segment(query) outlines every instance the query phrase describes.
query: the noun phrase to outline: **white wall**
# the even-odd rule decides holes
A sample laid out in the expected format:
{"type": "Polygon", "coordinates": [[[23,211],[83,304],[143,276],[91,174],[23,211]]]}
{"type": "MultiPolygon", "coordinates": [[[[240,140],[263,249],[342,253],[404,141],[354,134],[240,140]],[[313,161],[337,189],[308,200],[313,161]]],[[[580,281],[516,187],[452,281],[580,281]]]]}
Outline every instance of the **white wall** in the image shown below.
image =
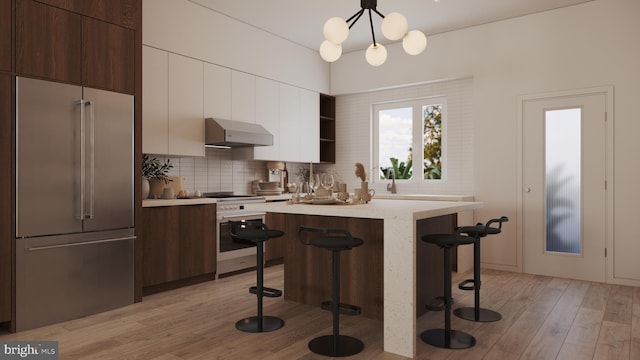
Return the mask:
{"type": "MultiPolygon", "coordinates": [[[[332,95],[350,94],[398,86],[453,78],[470,77],[474,78],[475,197],[486,204],[485,208],[476,212],[476,221],[482,221],[505,214],[512,219],[501,236],[485,240],[482,254],[485,265],[511,270],[521,270],[515,219],[518,212],[517,201],[520,186],[517,182],[518,155],[519,144],[517,140],[518,96],[539,93],[611,85],[615,86],[615,104],[614,221],[615,245],[613,263],[615,281],[620,283],[640,281],[640,262],[636,260],[640,247],[635,225],[638,221],[634,209],[640,202],[640,192],[636,188],[640,181],[640,165],[636,157],[640,150],[640,120],[637,114],[640,95],[640,20],[640,0],[597,0],[589,3],[431,36],[426,51],[415,58],[405,54],[398,43],[388,46],[389,56],[386,64],[378,68],[366,65],[362,52],[346,54],[331,66],[332,95]]],[[[367,149],[371,144],[362,140],[360,149],[367,149]]],[[[349,122],[348,115],[337,118],[339,122],[349,122]]]]}

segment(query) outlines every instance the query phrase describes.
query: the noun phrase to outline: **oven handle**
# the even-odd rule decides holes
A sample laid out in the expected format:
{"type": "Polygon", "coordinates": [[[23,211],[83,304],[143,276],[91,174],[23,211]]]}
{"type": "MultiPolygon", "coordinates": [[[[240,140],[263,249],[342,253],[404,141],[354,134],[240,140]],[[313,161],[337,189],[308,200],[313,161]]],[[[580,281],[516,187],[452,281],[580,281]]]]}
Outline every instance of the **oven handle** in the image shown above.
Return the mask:
{"type": "Polygon", "coordinates": [[[257,212],[253,213],[249,213],[243,214],[237,215],[239,214],[229,215],[224,215],[218,216],[218,220],[221,221],[225,221],[229,220],[236,219],[240,220],[245,219],[252,217],[259,217],[264,216],[267,214],[264,212],[257,212]]]}

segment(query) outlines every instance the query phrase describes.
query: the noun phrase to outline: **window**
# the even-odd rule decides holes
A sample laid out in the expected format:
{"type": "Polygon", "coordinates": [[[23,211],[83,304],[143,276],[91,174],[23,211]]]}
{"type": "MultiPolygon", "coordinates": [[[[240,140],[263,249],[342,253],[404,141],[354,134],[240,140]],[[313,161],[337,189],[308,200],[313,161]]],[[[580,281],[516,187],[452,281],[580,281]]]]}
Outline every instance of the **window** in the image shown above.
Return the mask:
{"type": "Polygon", "coordinates": [[[395,174],[396,180],[404,182],[422,183],[444,179],[445,172],[444,163],[445,148],[444,146],[446,118],[446,102],[443,97],[427,98],[382,104],[373,105],[374,125],[374,168],[379,174],[374,177],[379,180],[390,179],[395,174]]]}

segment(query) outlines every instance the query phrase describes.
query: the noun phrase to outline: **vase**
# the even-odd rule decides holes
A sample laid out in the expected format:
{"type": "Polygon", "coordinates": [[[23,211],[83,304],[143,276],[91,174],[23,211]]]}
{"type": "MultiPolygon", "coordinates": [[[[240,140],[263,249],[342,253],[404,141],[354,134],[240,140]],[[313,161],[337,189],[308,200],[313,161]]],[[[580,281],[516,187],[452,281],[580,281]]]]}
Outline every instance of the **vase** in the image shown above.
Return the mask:
{"type": "Polygon", "coordinates": [[[161,198],[165,186],[165,182],[162,179],[158,178],[150,178],[149,181],[150,189],[149,194],[149,198],[156,199],[161,198]]]}
{"type": "Polygon", "coordinates": [[[142,199],[146,199],[149,197],[150,189],[150,185],[149,181],[146,177],[142,177],[142,185],[141,183],[142,189],[141,197],[142,199]]]}

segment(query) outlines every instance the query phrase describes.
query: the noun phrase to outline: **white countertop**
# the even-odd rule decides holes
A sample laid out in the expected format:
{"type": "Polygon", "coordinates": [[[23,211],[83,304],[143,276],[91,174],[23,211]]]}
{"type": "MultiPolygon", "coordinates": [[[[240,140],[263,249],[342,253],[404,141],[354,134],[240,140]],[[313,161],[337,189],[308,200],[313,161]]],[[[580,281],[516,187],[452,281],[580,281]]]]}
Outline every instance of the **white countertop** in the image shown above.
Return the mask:
{"type": "Polygon", "coordinates": [[[268,212],[315,215],[380,219],[390,220],[399,219],[412,219],[414,220],[433,217],[464,211],[473,210],[481,207],[483,203],[466,201],[446,201],[379,199],[375,198],[367,204],[349,205],[336,204],[332,205],[290,204],[286,202],[260,203],[247,204],[245,208],[249,209],[268,212]]]}
{"type": "MultiPolygon", "coordinates": [[[[471,195],[443,195],[421,194],[397,194],[383,193],[381,194],[376,194],[374,199],[368,204],[363,206],[370,206],[383,199],[404,200],[437,201],[464,202],[472,202],[475,198],[471,195]]],[[[202,198],[180,199],[144,199],[142,202],[142,207],[155,207],[164,206],[187,205],[193,205],[217,203],[219,199],[207,198],[202,198]]],[[[291,198],[291,194],[285,192],[285,194],[269,196],[264,196],[267,202],[272,202],[285,201],[291,198]]],[[[360,206],[358,205],[350,205],[353,206],[360,206]]]]}

